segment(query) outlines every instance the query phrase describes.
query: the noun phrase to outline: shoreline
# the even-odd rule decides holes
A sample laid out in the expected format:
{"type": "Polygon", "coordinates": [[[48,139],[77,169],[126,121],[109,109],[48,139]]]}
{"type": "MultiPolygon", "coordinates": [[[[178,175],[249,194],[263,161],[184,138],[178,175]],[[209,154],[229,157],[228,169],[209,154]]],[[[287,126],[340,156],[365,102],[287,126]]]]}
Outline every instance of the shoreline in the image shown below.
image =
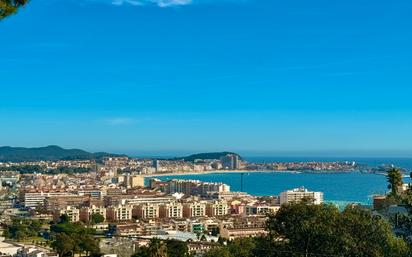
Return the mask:
{"type": "Polygon", "coordinates": [[[359,171],[292,171],[270,170],[225,170],[221,171],[217,170],[212,170],[214,171],[191,172],[158,173],[159,174],[144,174],[143,177],[145,178],[162,177],[173,176],[196,175],[219,174],[245,173],[278,173],[299,174],[337,174],[354,173],[358,173],[377,174],[375,173],[370,173],[359,171]]]}

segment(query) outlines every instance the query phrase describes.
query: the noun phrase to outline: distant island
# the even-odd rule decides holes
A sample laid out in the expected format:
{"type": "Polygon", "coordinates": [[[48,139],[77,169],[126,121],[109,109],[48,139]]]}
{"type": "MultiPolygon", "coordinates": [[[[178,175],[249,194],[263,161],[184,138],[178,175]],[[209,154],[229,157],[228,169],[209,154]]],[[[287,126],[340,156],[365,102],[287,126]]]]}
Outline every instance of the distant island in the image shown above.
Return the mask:
{"type": "Polygon", "coordinates": [[[116,157],[127,156],[123,155],[114,154],[103,152],[92,153],[79,149],[65,149],[61,147],[54,145],[49,145],[51,146],[30,148],[20,147],[14,147],[6,146],[0,147],[0,162],[17,162],[40,161],[48,161],[71,160],[82,160],[101,159],[105,157],[116,157]]]}

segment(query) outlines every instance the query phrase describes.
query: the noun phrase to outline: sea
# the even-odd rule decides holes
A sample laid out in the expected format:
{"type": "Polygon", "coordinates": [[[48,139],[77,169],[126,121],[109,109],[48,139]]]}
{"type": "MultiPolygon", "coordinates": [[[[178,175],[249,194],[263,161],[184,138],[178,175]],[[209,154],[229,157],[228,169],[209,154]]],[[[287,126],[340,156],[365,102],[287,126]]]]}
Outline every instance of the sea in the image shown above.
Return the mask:
{"type": "MultiPolygon", "coordinates": [[[[192,179],[207,182],[222,182],[231,186],[231,191],[240,191],[242,188],[242,177],[243,175],[243,191],[256,196],[263,196],[278,195],[283,191],[300,187],[304,187],[312,191],[320,191],[324,193],[324,198],[325,202],[336,204],[337,206],[342,207],[352,203],[357,203],[365,205],[371,205],[374,195],[385,194],[388,190],[386,176],[378,174],[356,172],[314,173],[308,172],[304,173],[280,172],[245,172],[242,176],[240,173],[218,173],[187,175],[159,176],[158,178],[162,180],[177,179],[192,179]]],[[[250,162],[289,162],[312,161],[354,161],[361,164],[366,164],[371,167],[382,165],[394,165],[408,170],[412,170],[412,158],[323,158],[319,157],[315,158],[311,157],[304,158],[292,157],[288,158],[276,157],[250,157],[245,159],[250,162]]],[[[410,183],[409,176],[405,174],[404,183],[410,183]]]]}

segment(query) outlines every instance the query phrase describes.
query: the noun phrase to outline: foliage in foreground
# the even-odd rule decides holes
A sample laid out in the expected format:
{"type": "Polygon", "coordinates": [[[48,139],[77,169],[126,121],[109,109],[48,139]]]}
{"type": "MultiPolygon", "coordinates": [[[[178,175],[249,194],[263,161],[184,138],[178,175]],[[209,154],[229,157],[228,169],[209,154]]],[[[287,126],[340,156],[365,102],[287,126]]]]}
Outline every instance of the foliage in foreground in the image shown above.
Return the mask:
{"type": "Polygon", "coordinates": [[[187,245],[185,242],[174,240],[170,240],[162,241],[158,239],[152,239],[148,247],[140,247],[137,251],[132,257],[188,257],[190,256],[187,245]]]}
{"type": "Polygon", "coordinates": [[[70,257],[76,254],[86,254],[86,256],[99,256],[99,249],[98,240],[94,239],[92,235],[94,231],[91,229],[85,228],[83,224],[79,223],[70,223],[66,215],[62,215],[60,222],[52,226],[51,229],[53,236],[52,247],[56,250],[60,257],[70,257]]]}
{"type": "Polygon", "coordinates": [[[42,225],[38,220],[22,219],[15,218],[17,219],[13,219],[11,224],[6,227],[3,233],[3,234],[6,238],[11,239],[17,240],[19,241],[29,239],[27,238],[37,237],[39,234],[40,229],[42,225]]]}
{"type": "Polygon", "coordinates": [[[272,244],[275,248],[271,251],[279,253],[263,256],[305,256],[324,255],[348,257],[360,257],[373,256],[380,257],[389,256],[394,257],[409,256],[409,248],[404,240],[395,236],[389,223],[377,216],[373,216],[370,211],[363,209],[358,206],[349,206],[342,212],[333,206],[329,205],[315,205],[293,204],[282,207],[277,214],[270,217],[268,224],[271,239],[283,239],[272,244]]]}
{"type": "MultiPolygon", "coordinates": [[[[351,257],[400,257],[411,256],[408,245],[403,239],[395,236],[389,223],[377,216],[373,216],[370,211],[357,206],[349,206],[342,212],[332,205],[316,205],[304,203],[284,205],[276,214],[269,217],[267,224],[269,235],[265,237],[237,239],[225,245],[218,245],[207,253],[204,257],[299,257],[328,256],[351,257]]],[[[180,251],[170,252],[170,248],[177,248],[171,245],[169,241],[163,242],[154,239],[148,247],[141,248],[134,257],[164,257],[189,256],[186,249],[183,245],[180,251]]]]}
{"type": "Polygon", "coordinates": [[[0,0],[0,20],[14,13],[18,10],[18,8],[24,5],[29,1],[27,0],[0,0]]]}

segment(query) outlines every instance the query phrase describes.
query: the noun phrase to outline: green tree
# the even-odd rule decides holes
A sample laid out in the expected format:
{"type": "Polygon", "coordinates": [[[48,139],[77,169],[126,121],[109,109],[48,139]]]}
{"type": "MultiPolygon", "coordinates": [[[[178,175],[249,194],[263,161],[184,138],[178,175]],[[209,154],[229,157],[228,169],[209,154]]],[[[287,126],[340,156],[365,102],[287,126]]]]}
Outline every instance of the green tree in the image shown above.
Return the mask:
{"type": "Polygon", "coordinates": [[[7,238],[18,240],[24,240],[31,237],[35,237],[38,236],[38,235],[41,230],[41,226],[42,226],[41,222],[37,220],[23,219],[15,218],[17,219],[13,219],[11,224],[7,226],[4,232],[4,236],[7,238]]]}
{"type": "Polygon", "coordinates": [[[391,168],[387,173],[387,178],[388,184],[389,182],[388,188],[391,189],[391,194],[395,196],[396,194],[397,196],[399,192],[398,191],[399,187],[402,186],[403,183],[402,178],[402,173],[399,169],[395,168],[391,168]]]}
{"type": "Polygon", "coordinates": [[[80,242],[76,242],[79,243],[79,247],[81,251],[86,253],[86,256],[94,256],[99,254],[99,248],[98,241],[95,239],[90,235],[86,234],[87,235],[82,236],[80,242]]]}
{"type": "Polygon", "coordinates": [[[64,214],[60,216],[59,219],[59,223],[62,224],[69,223],[70,221],[70,219],[68,215],[66,214],[64,214]]]}
{"type": "Polygon", "coordinates": [[[58,253],[60,257],[69,257],[74,255],[75,243],[75,241],[68,235],[64,233],[57,234],[51,245],[54,250],[58,253]]]}
{"type": "Polygon", "coordinates": [[[220,233],[220,231],[219,227],[215,227],[217,228],[212,228],[211,233],[212,236],[217,237],[220,233]]]}
{"type": "Polygon", "coordinates": [[[13,236],[9,230],[10,229],[5,229],[3,232],[3,236],[6,238],[12,238],[12,236],[13,236]]]}
{"type": "Polygon", "coordinates": [[[203,257],[233,257],[233,256],[230,252],[227,247],[217,247],[208,251],[203,257]]]}
{"type": "Polygon", "coordinates": [[[380,216],[373,216],[370,211],[363,209],[358,206],[348,206],[341,215],[341,226],[339,235],[341,240],[344,244],[345,249],[344,250],[345,256],[357,257],[380,256],[407,256],[409,250],[405,241],[394,236],[392,229],[389,223],[380,218],[380,216]]]}
{"type": "Polygon", "coordinates": [[[73,248],[70,250],[73,254],[77,253],[78,254],[86,253],[87,256],[99,254],[99,250],[98,241],[94,239],[92,235],[96,232],[93,229],[87,228],[81,223],[74,223],[68,222],[63,214],[59,223],[52,225],[50,229],[54,236],[53,243],[58,246],[62,246],[62,242],[59,242],[63,236],[65,238],[70,238],[73,243],[73,248]]]}
{"type": "Polygon", "coordinates": [[[236,239],[228,244],[228,248],[233,257],[252,257],[253,255],[253,251],[256,247],[254,238],[238,238],[240,239],[236,239]]]}
{"type": "MultiPolygon", "coordinates": [[[[143,247],[139,248],[135,254],[131,257],[169,257],[168,252],[168,248],[166,243],[158,239],[154,238],[155,239],[151,239],[151,240],[148,247],[143,247]]],[[[181,256],[184,257],[184,256],[185,255],[181,256]]]]}
{"type": "Polygon", "coordinates": [[[136,250],[136,252],[130,257],[149,257],[149,254],[147,248],[146,248],[141,247],[136,250]]]}
{"type": "Polygon", "coordinates": [[[302,203],[283,205],[276,215],[270,216],[267,226],[271,237],[275,239],[282,239],[278,247],[284,251],[292,251],[297,252],[301,255],[306,257],[312,254],[329,254],[332,252],[340,252],[340,243],[337,239],[338,235],[337,227],[339,214],[339,210],[335,207],[330,205],[318,205],[302,203]]]}
{"type": "Polygon", "coordinates": [[[91,223],[94,224],[98,224],[104,222],[105,219],[104,216],[99,213],[93,213],[91,216],[91,223]]]}
{"type": "Polygon", "coordinates": [[[285,205],[274,215],[270,216],[267,225],[274,246],[270,251],[280,253],[277,255],[272,255],[268,252],[263,253],[259,256],[302,256],[307,257],[316,255],[329,256],[356,257],[367,257],[371,256],[382,257],[388,256],[393,257],[399,257],[408,256],[409,252],[407,245],[402,239],[396,237],[393,233],[389,223],[373,215],[369,211],[357,206],[349,206],[341,213],[336,207],[329,205],[317,205],[301,203],[296,203],[285,205]]]}
{"type": "Polygon", "coordinates": [[[175,240],[168,240],[166,241],[167,251],[167,256],[170,257],[184,257],[189,256],[188,248],[186,243],[181,241],[175,240]]]}

